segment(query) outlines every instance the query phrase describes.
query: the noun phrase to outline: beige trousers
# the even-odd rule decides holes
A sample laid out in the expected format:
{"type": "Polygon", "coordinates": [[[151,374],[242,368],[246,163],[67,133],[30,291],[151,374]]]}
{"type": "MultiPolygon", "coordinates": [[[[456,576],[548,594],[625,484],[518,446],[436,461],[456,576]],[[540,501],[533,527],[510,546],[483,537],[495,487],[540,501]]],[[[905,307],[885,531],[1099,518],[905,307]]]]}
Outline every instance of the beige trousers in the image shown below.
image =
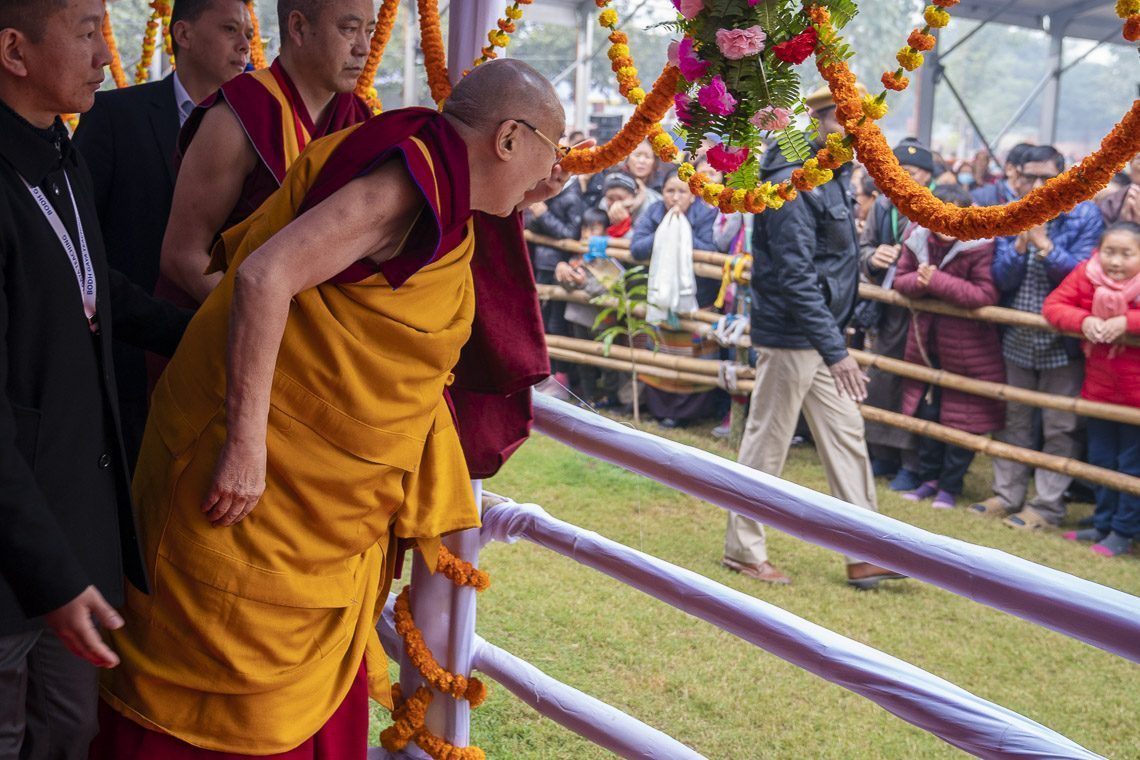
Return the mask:
{"type": "MultiPolygon", "coordinates": [[[[857,506],[877,511],[877,501],[864,433],[864,423],[855,401],[839,395],[833,378],[818,352],[813,349],[779,349],[759,347],[757,351],[756,379],[738,462],[778,477],[784,467],[801,408],[809,426],[833,496],[857,506]]],[[[726,557],[747,564],[761,563],[768,559],[764,528],[758,522],[729,512],[724,552],[726,557]]],[[[847,556],[848,565],[862,561],[847,556]]]]}

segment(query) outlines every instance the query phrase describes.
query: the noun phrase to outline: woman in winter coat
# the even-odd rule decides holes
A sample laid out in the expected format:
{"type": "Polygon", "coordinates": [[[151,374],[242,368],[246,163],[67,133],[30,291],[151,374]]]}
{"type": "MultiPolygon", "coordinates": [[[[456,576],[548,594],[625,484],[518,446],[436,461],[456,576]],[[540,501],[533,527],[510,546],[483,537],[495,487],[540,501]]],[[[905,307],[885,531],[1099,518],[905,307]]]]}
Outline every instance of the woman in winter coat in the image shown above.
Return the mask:
{"type": "MultiPolygon", "coordinates": [[[[1059,330],[1084,333],[1083,348],[1086,354],[1085,377],[1080,397],[1091,400],[1140,407],[1140,348],[1120,343],[1123,335],[1140,335],[1140,225],[1120,221],[1107,229],[1096,252],[1087,260],[1079,264],[1045,300],[1041,314],[1059,330]]],[[[1093,528],[1064,534],[1066,539],[1094,542],[1093,552],[1112,558],[1128,551],[1140,531],[1140,498],[1097,486],[1093,528]]],[[[1088,457],[1091,464],[1140,477],[1140,426],[1088,417],[1088,457]]]]}
{"type": "MultiPolygon", "coordinates": [[[[905,237],[893,289],[912,299],[933,298],[958,307],[970,309],[999,303],[1000,294],[990,274],[995,246],[992,240],[959,241],[914,225],[905,237]]],[[[999,333],[995,324],[923,312],[913,312],[904,358],[910,362],[981,380],[1004,383],[1005,373],[999,333]]],[[[1003,401],[981,398],[955,389],[930,385],[909,379],[904,381],[902,412],[973,434],[986,434],[1003,428],[1005,420],[1005,405],[1003,401]]],[[[934,497],[933,507],[953,508],[963,488],[964,478],[975,452],[924,438],[918,443],[922,485],[903,496],[914,502],[934,497]]],[[[971,206],[970,195],[958,185],[940,185],[934,189],[935,198],[961,206],[971,206]]]]}

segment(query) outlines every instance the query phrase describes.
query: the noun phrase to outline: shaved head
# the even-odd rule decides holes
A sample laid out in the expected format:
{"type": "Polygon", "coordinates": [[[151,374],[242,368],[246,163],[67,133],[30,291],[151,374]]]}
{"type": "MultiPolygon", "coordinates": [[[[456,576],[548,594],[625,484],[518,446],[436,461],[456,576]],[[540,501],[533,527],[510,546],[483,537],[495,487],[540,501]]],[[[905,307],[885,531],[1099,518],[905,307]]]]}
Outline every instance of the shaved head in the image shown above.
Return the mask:
{"type": "Polygon", "coordinates": [[[547,79],[530,65],[516,59],[500,59],[485,63],[475,68],[455,85],[443,108],[443,113],[477,130],[492,129],[505,119],[526,119],[550,131],[552,124],[559,127],[553,132],[555,139],[561,134],[565,118],[562,106],[553,87],[547,79]]]}
{"type": "Polygon", "coordinates": [[[0,0],[0,30],[7,29],[16,29],[24,34],[33,42],[39,42],[44,32],[48,19],[55,13],[67,7],[69,0],[0,0]]]}
{"type": "MultiPolygon", "coordinates": [[[[287,28],[289,15],[294,11],[298,11],[311,22],[315,22],[318,18],[323,6],[327,4],[326,0],[277,0],[277,12],[279,28],[283,30],[287,28]]],[[[287,35],[282,34],[283,43],[287,35]]]]}

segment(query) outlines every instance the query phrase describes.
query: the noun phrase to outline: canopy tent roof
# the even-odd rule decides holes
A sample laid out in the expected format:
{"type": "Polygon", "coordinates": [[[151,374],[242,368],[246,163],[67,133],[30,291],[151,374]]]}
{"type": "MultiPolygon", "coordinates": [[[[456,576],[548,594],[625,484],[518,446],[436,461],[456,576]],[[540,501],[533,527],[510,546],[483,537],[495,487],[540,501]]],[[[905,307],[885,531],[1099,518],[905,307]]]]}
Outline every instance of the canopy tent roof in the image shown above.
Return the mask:
{"type": "Polygon", "coordinates": [[[954,17],[979,20],[1043,31],[1053,34],[1058,33],[1066,37],[1130,45],[1121,35],[1121,20],[1115,15],[1113,0],[964,0],[951,11],[954,17]]]}

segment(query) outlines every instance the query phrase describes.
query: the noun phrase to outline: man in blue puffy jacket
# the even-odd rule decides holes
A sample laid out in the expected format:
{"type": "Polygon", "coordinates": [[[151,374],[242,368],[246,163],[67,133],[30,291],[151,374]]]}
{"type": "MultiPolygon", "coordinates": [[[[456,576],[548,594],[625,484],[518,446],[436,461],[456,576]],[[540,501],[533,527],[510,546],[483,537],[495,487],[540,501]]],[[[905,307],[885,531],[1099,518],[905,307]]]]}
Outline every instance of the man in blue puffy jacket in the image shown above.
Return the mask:
{"type": "MultiPolygon", "coordinates": [[[[1086,200],[1049,222],[1019,234],[997,240],[992,277],[1003,294],[1003,306],[1038,314],[1046,296],[1082,261],[1089,257],[1099,241],[1104,228],[1103,216],[1095,204],[1086,200]]],[[[1083,361],[1073,342],[1053,333],[1027,328],[1008,328],[1003,335],[1003,353],[1009,385],[1060,395],[1075,396],[1083,385],[1083,361]]],[[[1034,474],[1036,496],[1026,503],[1031,468],[1018,462],[994,459],[994,495],[970,508],[983,515],[1004,516],[1006,526],[1033,531],[1058,525],[1065,513],[1063,496],[1071,477],[1039,468],[1034,474]]],[[[1011,185],[1021,197],[1063,171],[1064,157],[1052,146],[1036,146],[1026,149],[1011,185]]],[[[1071,413],[1045,409],[1041,411],[1042,451],[1064,457],[1079,456],[1079,419],[1071,413]]],[[[1012,402],[1007,405],[1006,428],[995,437],[1002,441],[1025,448],[1037,448],[1033,408],[1012,402]]]]}

